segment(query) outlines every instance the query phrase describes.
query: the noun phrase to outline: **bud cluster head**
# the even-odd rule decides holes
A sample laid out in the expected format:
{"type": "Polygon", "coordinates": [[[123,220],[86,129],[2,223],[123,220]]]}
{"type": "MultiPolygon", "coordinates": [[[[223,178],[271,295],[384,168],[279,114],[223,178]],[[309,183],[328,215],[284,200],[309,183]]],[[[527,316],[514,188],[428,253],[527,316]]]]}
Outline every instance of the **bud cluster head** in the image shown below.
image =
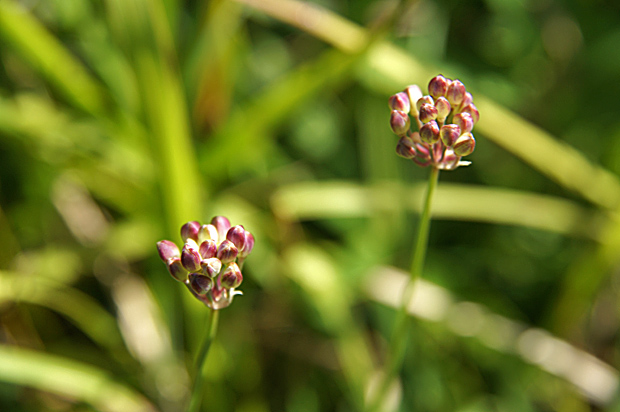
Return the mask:
{"type": "Polygon", "coordinates": [[[181,249],[174,243],[168,240],[163,240],[157,243],[157,247],[160,258],[166,265],[172,277],[176,280],[184,283],[193,295],[207,306],[213,309],[219,309],[229,306],[235,296],[242,293],[236,289],[241,285],[243,278],[241,271],[242,264],[254,247],[254,236],[241,225],[232,226],[227,218],[222,216],[215,216],[209,224],[202,225],[196,221],[188,222],[181,227],[181,237],[184,243],[181,249]]]}
{"type": "Polygon", "coordinates": [[[391,130],[400,137],[396,149],[398,155],[411,160],[423,167],[430,166],[444,170],[451,170],[470,163],[460,159],[472,153],[476,147],[472,131],[480,116],[479,112],[473,102],[473,97],[460,80],[452,80],[438,74],[428,83],[428,95],[423,95],[421,89],[415,85],[407,86],[405,90],[390,97],[389,105],[392,110],[390,121],[391,130]],[[412,124],[417,126],[417,131],[410,131],[412,124]]]}

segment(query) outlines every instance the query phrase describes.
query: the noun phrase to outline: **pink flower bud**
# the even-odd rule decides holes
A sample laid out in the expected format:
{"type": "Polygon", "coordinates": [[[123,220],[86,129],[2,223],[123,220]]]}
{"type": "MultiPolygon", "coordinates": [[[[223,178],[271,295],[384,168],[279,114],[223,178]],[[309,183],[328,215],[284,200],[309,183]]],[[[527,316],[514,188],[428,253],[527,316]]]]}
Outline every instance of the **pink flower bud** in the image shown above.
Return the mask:
{"type": "Polygon", "coordinates": [[[225,288],[235,288],[239,287],[243,280],[242,274],[237,264],[232,262],[225,270],[220,279],[220,285],[225,288]]]}
{"type": "Polygon", "coordinates": [[[445,97],[439,97],[435,102],[435,107],[437,108],[438,114],[437,118],[441,121],[443,122],[449,114],[451,109],[451,105],[445,97]]]}
{"type": "Polygon", "coordinates": [[[458,107],[463,101],[465,97],[466,89],[462,82],[458,80],[454,80],[449,86],[447,90],[446,97],[453,107],[458,107]]]}
{"type": "Polygon", "coordinates": [[[465,106],[461,110],[462,113],[469,113],[472,117],[475,125],[478,121],[480,116],[477,107],[472,103],[465,106]]]}
{"type": "Polygon", "coordinates": [[[402,157],[408,159],[413,159],[416,155],[416,151],[414,147],[414,143],[411,138],[407,137],[408,136],[404,136],[399,139],[396,149],[397,154],[402,157]]]}
{"type": "Polygon", "coordinates": [[[227,231],[229,230],[231,226],[230,221],[226,217],[222,216],[216,216],[212,219],[211,224],[216,228],[218,235],[218,243],[225,239],[227,231]]]}
{"type": "Polygon", "coordinates": [[[410,112],[410,101],[407,93],[403,92],[399,92],[389,98],[389,106],[392,110],[396,110],[408,113],[410,112]]]}
{"type": "Polygon", "coordinates": [[[157,246],[158,252],[160,257],[164,262],[171,258],[180,257],[180,252],[178,246],[172,242],[168,240],[164,240],[157,242],[157,246]]]}
{"type": "Polygon", "coordinates": [[[235,245],[238,250],[242,250],[245,244],[246,232],[242,225],[238,225],[230,228],[226,235],[226,239],[230,241],[235,245]]]}
{"type": "Polygon", "coordinates": [[[203,242],[210,239],[216,242],[217,244],[218,240],[218,234],[217,230],[215,226],[211,224],[204,224],[206,225],[202,225],[199,231],[198,235],[198,239],[197,243],[201,244],[203,242]]]}
{"type": "Polygon", "coordinates": [[[418,111],[419,111],[421,107],[425,104],[434,105],[434,101],[432,97],[429,95],[422,96],[422,97],[416,101],[416,107],[418,111]]]}
{"type": "Polygon", "coordinates": [[[195,221],[191,221],[181,226],[181,236],[184,242],[186,242],[188,238],[197,241],[198,239],[198,234],[201,226],[199,222],[195,221]]]}
{"type": "Polygon", "coordinates": [[[439,97],[445,96],[448,86],[448,82],[446,78],[442,75],[438,75],[432,79],[429,83],[428,87],[430,95],[436,99],[439,97]]]}
{"type": "Polygon", "coordinates": [[[207,276],[201,274],[195,273],[189,274],[189,284],[191,288],[196,294],[200,295],[204,295],[211,291],[213,287],[213,280],[207,276]]]}
{"type": "Polygon", "coordinates": [[[228,240],[224,240],[218,248],[217,254],[217,258],[220,259],[223,264],[227,264],[232,262],[236,259],[238,254],[238,250],[232,242],[228,240]]]}
{"type": "Polygon", "coordinates": [[[201,262],[202,272],[207,276],[213,278],[219,274],[222,268],[222,264],[220,260],[216,258],[211,258],[207,259],[203,259],[201,262]]]}
{"type": "Polygon", "coordinates": [[[452,147],[460,135],[460,129],[458,125],[452,124],[448,124],[441,127],[440,132],[440,137],[442,141],[446,147],[452,147]]]}
{"type": "Polygon", "coordinates": [[[174,257],[167,260],[166,263],[169,272],[176,281],[184,282],[187,278],[188,273],[182,265],[180,257],[174,257]]]}
{"type": "Polygon", "coordinates": [[[191,272],[195,272],[200,270],[200,263],[202,259],[198,249],[189,243],[186,243],[183,248],[181,254],[181,262],[183,266],[187,271],[191,272]]]}
{"type": "Polygon", "coordinates": [[[204,259],[214,258],[217,252],[217,245],[215,241],[211,239],[208,239],[201,243],[199,249],[200,254],[203,260],[204,259]]]}
{"type": "Polygon", "coordinates": [[[470,132],[473,128],[474,124],[472,116],[468,113],[459,113],[454,116],[452,122],[460,127],[461,134],[470,132]]]}
{"type": "Polygon", "coordinates": [[[419,132],[421,140],[426,143],[432,144],[436,143],[439,139],[439,133],[440,129],[436,121],[432,120],[421,127],[419,132]]]}
{"type": "Polygon", "coordinates": [[[475,147],[475,139],[471,133],[465,133],[457,139],[453,147],[455,154],[459,156],[466,156],[470,154],[474,151],[475,147]]]}
{"type": "Polygon", "coordinates": [[[407,113],[396,110],[391,111],[390,125],[394,133],[400,136],[406,134],[409,129],[410,125],[410,119],[407,113]]]}
{"type": "Polygon", "coordinates": [[[419,112],[419,118],[422,123],[426,123],[430,121],[434,120],[437,118],[438,112],[437,108],[432,104],[424,104],[420,107],[419,112]]]}
{"type": "Polygon", "coordinates": [[[243,249],[239,251],[239,253],[238,258],[243,259],[249,255],[252,250],[253,249],[255,240],[253,235],[249,231],[245,231],[245,241],[243,249]]]}

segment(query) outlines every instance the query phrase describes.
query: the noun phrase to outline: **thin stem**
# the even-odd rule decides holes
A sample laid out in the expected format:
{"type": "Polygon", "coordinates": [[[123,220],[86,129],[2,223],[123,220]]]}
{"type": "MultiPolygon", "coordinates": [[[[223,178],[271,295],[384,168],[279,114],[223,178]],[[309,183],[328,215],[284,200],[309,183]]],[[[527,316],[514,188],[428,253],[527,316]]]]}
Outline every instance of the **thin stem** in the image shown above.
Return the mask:
{"type": "Polygon", "coordinates": [[[417,240],[414,246],[412,263],[409,280],[402,294],[400,309],[397,314],[391,338],[388,364],[376,394],[369,404],[368,410],[373,412],[378,410],[384,402],[389,388],[397,372],[401,367],[404,360],[404,356],[408,341],[409,329],[408,325],[410,319],[407,313],[408,307],[412,299],[417,279],[421,276],[424,265],[428,243],[429,232],[430,228],[432,199],[438,182],[439,172],[438,168],[433,167],[430,173],[422,212],[419,223],[417,240]]]}
{"type": "Polygon", "coordinates": [[[211,309],[208,327],[199,352],[196,358],[194,384],[192,390],[188,412],[199,412],[202,399],[205,373],[205,362],[209,352],[209,350],[216,334],[219,316],[219,311],[211,309]]]}

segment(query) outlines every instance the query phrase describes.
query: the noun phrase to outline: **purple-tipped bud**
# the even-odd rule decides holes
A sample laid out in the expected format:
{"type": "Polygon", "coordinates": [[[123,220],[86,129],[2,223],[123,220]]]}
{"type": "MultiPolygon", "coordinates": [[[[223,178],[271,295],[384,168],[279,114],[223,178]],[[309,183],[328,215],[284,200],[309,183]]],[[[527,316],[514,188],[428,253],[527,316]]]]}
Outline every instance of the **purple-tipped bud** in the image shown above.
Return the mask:
{"type": "Polygon", "coordinates": [[[207,259],[215,257],[217,253],[217,245],[215,241],[211,239],[208,239],[201,243],[199,249],[200,254],[203,259],[207,259]]]}
{"type": "Polygon", "coordinates": [[[195,273],[191,273],[189,276],[189,284],[192,289],[196,294],[200,295],[204,295],[213,289],[213,280],[207,276],[201,274],[195,273]]]}
{"type": "Polygon", "coordinates": [[[195,221],[191,221],[181,226],[181,236],[184,242],[186,242],[188,238],[197,241],[198,239],[198,234],[201,226],[199,222],[195,221]]]}
{"type": "Polygon", "coordinates": [[[223,288],[235,288],[239,287],[242,282],[243,278],[241,271],[236,263],[231,263],[225,270],[220,279],[220,283],[223,288]]]}
{"type": "Polygon", "coordinates": [[[434,105],[434,100],[431,95],[422,96],[422,97],[416,101],[416,107],[418,111],[419,111],[424,104],[434,105]]]}
{"type": "Polygon", "coordinates": [[[158,252],[160,257],[164,262],[171,258],[176,258],[180,257],[180,252],[178,246],[172,242],[168,240],[163,240],[158,242],[157,241],[157,246],[158,252]]]}
{"type": "Polygon", "coordinates": [[[423,104],[419,109],[419,118],[422,123],[426,123],[436,119],[438,114],[438,111],[436,107],[432,104],[423,104]]]}
{"type": "Polygon", "coordinates": [[[470,132],[473,129],[474,123],[472,116],[468,113],[458,113],[453,118],[453,123],[459,126],[460,130],[462,134],[470,132]]]}
{"type": "Polygon", "coordinates": [[[446,78],[442,75],[438,75],[432,79],[429,83],[428,87],[430,95],[436,99],[439,97],[445,96],[448,86],[448,82],[446,78]]]}
{"type": "Polygon", "coordinates": [[[466,156],[470,154],[474,151],[476,142],[472,134],[470,133],[465,133],[457,139],[453,147],[454,152],[458,156],[466,156]]]}
{"type": "Polygon", "coordinates": [[[183,266],[187,271],[191,272],[195,272],[200,270],[200,263],[202,259],[198,249],[195,245],[195,242],[192,243],[188,242],[184,246],[181,253],[181,262],[183,266]]]}
{"type": "Polygon", "coordinates": [[[245,244],[246,232],[242,225],[238,225],[230,228],[226,235],[226,239],[232,242],[236,247],[239,251],[242,250],[245,244]]]}
{"type": "Polygon", "coordinates": [[[477,107],[472,103],[465,106],[461,109],[461,113],[469,113],[472,117],[475,125],[478,121],[480,116],[477,107]]]}
{"type": "Polygon", "coordinates": [[[452,147],[460,135],[461,134],[459,126],[452,124],[448,124],[441,127],[440,132],[440,137],[442,141],[446,147],[452,147]]]}
{"type": "Polygon", "coordinates": [[[392,130],[395,134],[400,136],[406,134],[409,129],[410,125],[410,119],[408,114],[402,111],[396,110],[391,111],[390,125],[392,130]]]}
{"type": "Polygon", "coordinates": [[[453,107],[458,107],[463,101],[465,97],[466,89],[462,82],[458,80],[454,80],[449,86],[447,90],[446,97],[453,107]]]}
{"type": "Polygon", "coordinates": [[[218,235],[218,243],[225,239],[227,231],[229,230],[231,226],[230,221],[226,217],[222,216],[217,216],[212,219],[211,224],[216,228],[218,235]]]}
{"type": "Polygon", "coordinates": [[[400,156],[407,159],[411,159],[415,157],[417,153],[414,147],[414,143],[412,139],[408,136],[404,136],[400,138],[396,148],[396,153],[400,156]]]}
{"type": "Polygon", "coordinates": [[[228,240],[224,240],[218,248],[217,254],[217,258],[220,259],[223,264],[227,264],[233,262],[236,258],[238,254],[238,250],[232,242],[228,240]]]}
{"type": "Polygon", "coordinates": [[[433,120],[427,123],[426,123],[421,127],[419,132],[421,140],[426,143],[432,144],[436,143],[439,139],[439,133],[440,129],[436,121],[433,120]]]}
{"type": "Polygon", "coordinates": [[[187,278],[188,273],[183,266],[179,257],[174,257],[167,260],[166,263],[169,272],[176,281],[184,282],[187,278]]]}
{"type": "Polygon", "coordinates": [[[419,86],[415,85],[410,85],[403,91],[408,95],[409,101],[412,107],[411,108],[411,112],[413,113],[417,113],[417,108],[415,104],[414,103],[418,101],[423,95],[423,94],[419,86]]]}
{"type": "Polygon", "coordinates": [[[203,259],[201,262],[201,266],[204,274],[212,278],[216,276],[221,272],[222,264],[220,260],[216,258],[210,258],[208,259],[203,259]]]}
{"type": "Polygon", "coordinates": [[[461,103],[461,107],[464,107],[470,104],[472,104],[473,100],[473,96],[468,92],[466,92],[463,100],[461,103]]]}
{"type": "Polygon", "coordinates": [[[403,92],[399,92],[389,98],[389,106],[392,110],[396,110],[408,113],[410,112],[410,101],[407,93],[403,92]]]}
{"type": "Polygon", "coordinates": [[[245,241],[243,249],[239,251],[239,253],[238,258],[243,259],[249,255],[252,250],[253,249],[255,240],[253,235],[249,231],[245,231],[245,241]]]}
{"type": "Polygon", "coordinates": [[[449,114],[451,109],[451,105],[445,97],[440,97],[436,100],[435,105],[436,109],[437,107],[438,114],[437,118],[442,121],[444,121],[449,114]]]}
{"type": "Polygon", "coordinates": [[[203,242],[210,239],[216,242],[217,244],[218,238],[218,234],[217,230],[214,225],[210,224],[204,224],[206,225],[202,225],[199,231],[198,235],[198,239],[197,243],[201,244],[203,242]]]}

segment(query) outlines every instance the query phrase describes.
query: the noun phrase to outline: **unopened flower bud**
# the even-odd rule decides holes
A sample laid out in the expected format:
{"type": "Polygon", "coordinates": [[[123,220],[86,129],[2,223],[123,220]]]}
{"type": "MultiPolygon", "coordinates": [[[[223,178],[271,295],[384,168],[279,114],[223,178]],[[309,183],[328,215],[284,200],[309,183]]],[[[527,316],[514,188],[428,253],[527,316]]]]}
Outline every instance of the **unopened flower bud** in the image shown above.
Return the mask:
{"type": "Polygon", "coordinates": [[[203,259],[207,259],[215,257],[217,253],[217,245],[215,241],[211,239],[208,239],[201,243],[199,249],[200,254],[203,259]]]}
{"type": "Polygon", "coordinates": [[[183,266],[179,257],[174,257],[169,259],[165,262],[169,272],[176,281],[184,282],[187,278],[188,272],[183,266]]]}
{"type": "Polygon", "coordinates": [[[461,109],[461,113],[469,113],[472,117],[474,124],[478,122],[480,115],[478,110],[476,106],[472,103],[465,106],[461,109]]]}
{"type": "Polygon", "coordinates": [[[164,240],[157,242],[157,246],[158,252],[160,257],[164,262],[171,258],[180,257],[180,252],[178,246],[172,242],[168,240],[164,240]]]}
{"type": "Polygon", "coordinates": [[[396,149],[397,154],[402,157],[408,159],[413,159],[416,155],[416,151],[414,147],[414,142],[408,136],[404,136],[399,139],[396,149]]]}
{"type": "Polygon", "coordinates": [[[230,228],[226,235],[226,239],[232,242],[236,247],[239,251],[243,249],[245,242],[246,232],[242,225],[238,225],[230,228]]]}
{"type": "Polygon", "coordinates": [[[198,249],[193,245],[188,242],[184,246],[181,253],[181,262],[183,266],[187,271],[191,272],[195,272],[200,270],[200,263],[202,259],[198,249]]]}
{"type": "Polygon", "coordinates": [[[235,288],[239,287],[242,282],[243,278],[241,271],[236,263],[231,263],[225,270],[220,279],[220,283],[222,287],[227,288],[235,288]]]}
{"type": "Polygon", "coordinates": [[[227,231],[229,230],[231,226],[230,221],[226,217],[222,216],[216,216],[212,219],[211,224],[216,228],[218,235],[218,243],[225,239],[227,231]]]}
{"type": "Polygon", "coordinates": [[[410,119],[408,114],[402,111],[396,110],[392,110],[391,115],[390,121],[390,125],[392,129],[395,134],[400,136],[406,134],[409,129],[410,125],[410,119]]]}
{"type": "Polygon", "coordinates": [[[437,119],[441,121],[444,121],[449,114],[451,109],[451,105],[445,97],[439,97],[435,102],[435,107],[437,108],[438,116],[437,114],[437,119]]]}
{"type": "Polygon", "coordinates": [[[460,135],[461,134],[459,126],[452,124],[448,124],[441,127],[440,132],[440,137],[442,141],[446,147],[452,147],[460,135]]]}
{"type": "Polygon", "coordinates": [[[201,226],[199,222],[195,221],[191,221],[181,226],[181,236],[184,242],[186,242],[188,238],[197,241],[198,239],[198,234],[201,226]]]}
{"type": "Polygon", "coordinates": [[[416,101],[416,107],[418,111],[419,111],[424,104],[434,105],[434,100],[431,95],[427,95],[423,96],[416,101]]]}
{"type": "Polygon", "coordinates": [[[221,272],[222,264],[220,260],[216,258],[210,258],[208,259],[203,259],[201,262],[201,266],[204,274],[212,278],[216,276],[221,272]]]}
{"type": "Polygon", "coordinates": [[[470,132],[473,128],[474,124],[472,116],[468,113],[457,113],[453,118],[453,123],[459,126],[460,130],[462,134],[470,132]]]}
{"type": "Polygon", "coordinates": [[[449,86],[447,90],[446,97],[453,107],[458,107],[463,101],[465,97],[466,89],[462,82],[458,80],[454,80],[449,86]]]}
{"type": "Polygon", "coordinates": [[[420,107],[419,112],[419,118],[422,123],[426,123],[430,121],[434,120],[437,118],[438,112],[437,108],[432,104],[424,104],[420,107]]]}
{"type": "Polygon", "coordinates": [[[466,92],[463,100],[461,103],[461,107],[464,107],[472,103],[473,101],[473,97],[470,92],[466,92]]]}
{"type": "Polygon", "coordinates": [[[195,273],[191,273],[189,276],[189,284],[192,289],[196,294],[200,295],[204,295],[211,291],[213,287],[213,280],[207,276],[201,274],[195,273]]]}
{"type": "Polygon", "coordinates": [[[238,250],[232,242],[228,240],[224,240],[218,248],[217,254],[217,258],[220,259],[223,264],[227,264],[233,262],[236,258],[238,254],[238,250]]]}
{"type": "Polygon", "coordinates": [[[243,259],[249,255],[252,250],[253,249],[255,240],[253,235],[249,231],[245,231],[245,241],[243,249],[242,248],[239,252],[238,258],[243,259]]]}
{"type": "Polygon", "coordinates": [[[439,97],[445,96],[448,86],[448,82],[446,78],[442,75],[438,75],[432,79],[429,83],[428,87],[430,95],[436,99],[439,97]]]}
{"type": "Polygon", "coordinates": [[[423,94],[419,86],[415,85],[411,85],[407,87],[406,87],[404,91],[408,96],[411,107],[411,112],[413,113],[417,113],[417,108],[415,104],[423,95],[423,94]]]}
{"type": "Polygon", "coordinates": [[[204,224],[206,225],[202,225],[199,231],[198,235],[198,239],[197,243],[202,244],[205,240],[209,240],[210,239],[216,242],[217,244],[218,240],[218,234],[217,230],[215,226],[211,224],[204,224]]]}
{"type": "Polygon", "coordinates": [[[410,113],[410,101],[408,95],[404,92],[399,92],[389,98],[389,107],[393,110],[398,110],[406,113],[410,113]]]}
{"type": "Polygon", "coordinates": [[[421,127],[419,132],[421,140],[426,143],[432,144],[436,143],[439,139],[439,133],[440,129],[436,121],[433,120],[427,123],[426,123],[421,127]]]}
{"type": "Polygon", "coordinates": [[[475,147],[475,139],[471,133],[465,133],[457,139],[453,147],[455,154],[459,156],[466,156],[470,154],[474,151],[475,147]]]}

